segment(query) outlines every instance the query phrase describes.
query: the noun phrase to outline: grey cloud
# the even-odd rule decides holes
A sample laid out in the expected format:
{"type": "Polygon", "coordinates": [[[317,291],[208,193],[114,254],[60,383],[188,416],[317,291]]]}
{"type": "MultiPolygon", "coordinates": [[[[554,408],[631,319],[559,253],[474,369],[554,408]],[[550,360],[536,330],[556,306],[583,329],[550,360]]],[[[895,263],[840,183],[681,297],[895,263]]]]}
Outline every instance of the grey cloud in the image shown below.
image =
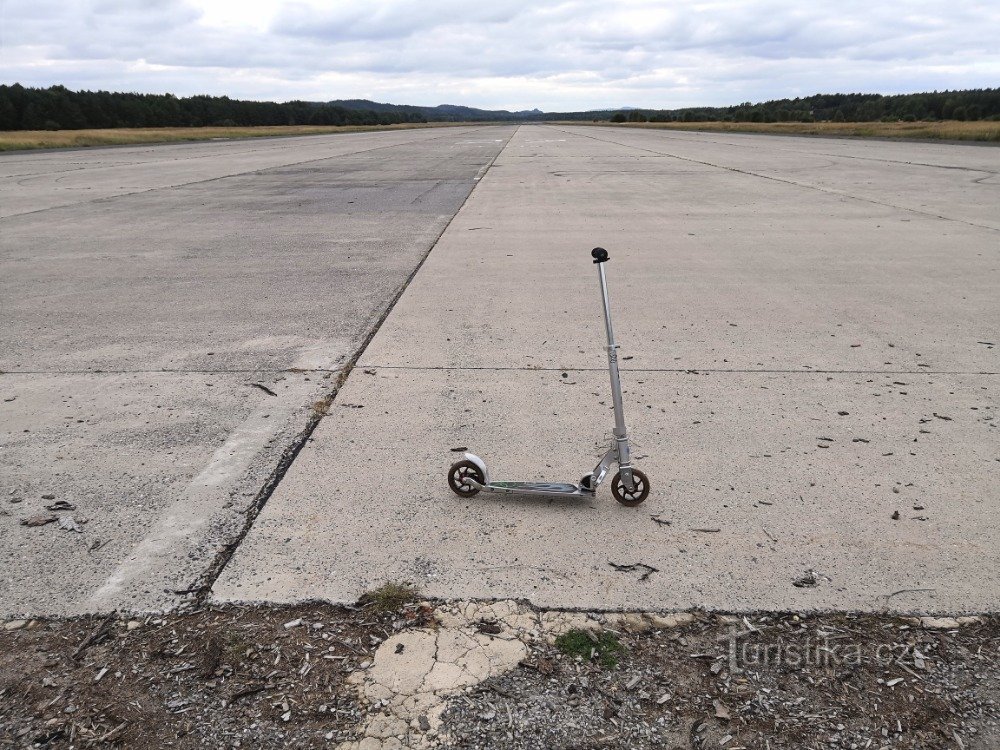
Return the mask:
{"type": "Polygon", "coordinates": [[[69,2],[9,0],[3,7],[4,77],[27,84],[142,89],[279,99],[361,97],[427,104],[449,101],[487,107],[569,109],[625,104],[662,107],[723,103],[834,90],[899,90],[994,85],[1000,80],[1000,4],[955,0],[943,11],[939,3],[913,0],[817,2],[717,0],[707,3],[576,0],[552,3],[501,1],[478,5],[461,0],[385,0],[381,2],[283,3],[265,31],[246,25],[224,30],[204,23],[198,0],[108,0],[69,2]]]}

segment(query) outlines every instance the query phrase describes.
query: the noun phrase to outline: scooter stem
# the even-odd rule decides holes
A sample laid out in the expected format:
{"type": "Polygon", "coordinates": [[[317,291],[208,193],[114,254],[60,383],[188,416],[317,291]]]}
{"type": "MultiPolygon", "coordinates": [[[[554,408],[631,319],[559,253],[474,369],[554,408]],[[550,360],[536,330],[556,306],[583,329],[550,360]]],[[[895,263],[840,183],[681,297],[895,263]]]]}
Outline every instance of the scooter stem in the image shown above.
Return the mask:
{"type": "Polygon", "coordinates": [[[608,364],[614,410],[615,426],[613,433],[616,441],[619,467],[622,471],[623,478],[630,491],[632,482],[628,439],[623,410],[623,400],[618,363],[617,350],[618,346],[615,341],[605,274],[604,265],[609,259],[607,251],[602,248],[594,248],[592,255],[597,266],[602,298],[607,339],[608,364]]]}

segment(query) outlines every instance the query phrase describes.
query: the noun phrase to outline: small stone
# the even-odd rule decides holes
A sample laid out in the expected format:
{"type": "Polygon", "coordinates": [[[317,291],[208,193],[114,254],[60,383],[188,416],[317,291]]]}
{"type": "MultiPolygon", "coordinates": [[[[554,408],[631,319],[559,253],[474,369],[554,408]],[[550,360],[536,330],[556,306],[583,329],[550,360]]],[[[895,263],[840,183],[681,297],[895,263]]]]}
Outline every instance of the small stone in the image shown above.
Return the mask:
{"type": "Polygon", "coordinates": [[[430,723],[428,717],[422,714],[418,718],[418,725],[421,731],[426,732],[430,730],[430,723]]]}
{"type": "Polygon", "coordinates": [[[301,618],[297,618],[283,624],[284,629],[289,629],[300,626],[303,622],[301,618]]]}
{"type": "Polygon", "coordinates": [[[956,618],[948,617],[921,617],[920,622],[921,626],[927,629],[951,629],[960,627],[960,623],[956,618]]]}
{"type": "Polygon", "coordinates": [[[676,627],[694,622],[695,618],[693,614],[684,612],[660,615],[653,613],[646,614],[646,618],[654,628],[665,629],[676,627]]]}
{"type": "Polygon", "coordinates": [[[54,500],[56,495],[48,493],[46,494],[41,495],[41,498],[45,500],[54,500]]]}
{"type": "Polygon", "coordinates": [[[713,700],[713,706],[715,709],[715,717],[724,720],[728,721],[731,717],[729,710],[720,700],[713,700]]]}
{"type": "Polygon", "coordinates": [[[4,630],[8,631],[12,631],[21,629],[25,627],[29,622],[25,620],[12,620],[4,623],[4,630]]]}

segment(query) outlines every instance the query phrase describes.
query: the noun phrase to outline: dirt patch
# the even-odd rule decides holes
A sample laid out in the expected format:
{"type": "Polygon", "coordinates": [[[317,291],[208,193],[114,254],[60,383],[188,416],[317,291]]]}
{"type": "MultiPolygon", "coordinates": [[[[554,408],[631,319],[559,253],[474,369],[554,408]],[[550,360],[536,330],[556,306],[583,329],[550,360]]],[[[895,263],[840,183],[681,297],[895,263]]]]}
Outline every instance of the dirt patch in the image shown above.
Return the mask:
{"type": "Polygon", "coordinates": [[[404,615],[396,624],[391,616],[368,617],[366,612],[320,605],[269,609],[231,608],[134,620],[93,618],[28,623],[14,631],[0,631],[0,733],[19,747],[107,746],[137,748],[188,747],[328,747],[332,741],[349,737],[362,717],[355,690],[344,688],[345,678],[371,659],[380,642],[408,624],[404,615]]]}
{"type": "Polygon", "coordinates": [[[930,630],[906,619],[876,617],[771,615],[743,618],[697,615],[693,622],[669,629],[622,633],[618,668],[602,668],[599,657],[568,659],[555,647],[537,647],[534,664],[487,682],[451,706],[441,719],[450,732],[448,746],[466,748],[638,748],[660,749],[713,748],[766,750],[820,748],[992,749],[1000,747],[1000,680],[997,619],[946,630],[930,630]]]}
{"type": "Polygon", "coordinates": [[[521,604],[409,603],[392,612],[314,604],[291,607],[229,607],[133,620],[116,616],[44,621],[11,621],[0,628],[0,747],[195,747],[524,748],[763,748],[874,748],[995,750],[1000,744],[1000,619],[919,621],[890,617],[834,615],[761,615],[744,618],[702,614],[669,617],[539,612],[521,604]],[[405,685],[405,664],[420,662],[424,639],[435,644],[421,668],[421,690],[438,692],[431,718],[393,682],[405,685]],[[602,660],[600,642],[619,643],[615,667],[602,660]],[[442,643],[462,644],[450,663],[442,643]],[[518,654],[511,664],[496,668],[508,652],[518,654]],[[577,649],[559,648],[568,632],[577,649]]]}

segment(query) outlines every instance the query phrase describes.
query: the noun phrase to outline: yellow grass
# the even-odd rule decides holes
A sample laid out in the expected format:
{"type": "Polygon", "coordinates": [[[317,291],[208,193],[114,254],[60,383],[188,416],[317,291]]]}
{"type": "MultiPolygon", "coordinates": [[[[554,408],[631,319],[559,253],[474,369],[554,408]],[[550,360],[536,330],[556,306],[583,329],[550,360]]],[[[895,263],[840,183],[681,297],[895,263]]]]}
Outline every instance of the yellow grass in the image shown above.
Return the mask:
{"type": "Polygon", "coordinates": [[[939,121],[935,122],[881,122],[845,123],[826,122],[814,123],[750,123],[716,122],[625,123],[619,124],[604,122],[564,123],[639,128],[665,129],[693,131],[735,132],[796,135],[814,135],[947,140],[1000,141],[1000,121],[939,121]]]}
{"type": "Polygon", "coordinates": [[[79,147],[155,143],[262,137],[306,135],[435,127],[465,124],[461,123],[407,123],[384,126],[294,126],[138,128],[40,131],[12,131],[0,132],[0,151],[47,148],[79,147]]]}

